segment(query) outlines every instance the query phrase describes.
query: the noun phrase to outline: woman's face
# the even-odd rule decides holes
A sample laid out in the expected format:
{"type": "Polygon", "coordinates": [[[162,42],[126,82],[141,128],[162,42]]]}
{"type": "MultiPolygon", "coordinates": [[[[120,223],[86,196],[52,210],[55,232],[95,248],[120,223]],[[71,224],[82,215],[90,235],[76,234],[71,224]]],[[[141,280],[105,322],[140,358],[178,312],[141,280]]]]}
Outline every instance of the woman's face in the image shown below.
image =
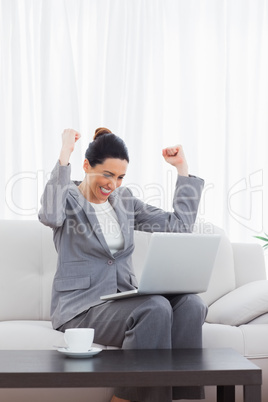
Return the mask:
{"type": "Polygon", "coordinates": [[[93,168],[86,159],[84,165],[84,169],[87,175],[86,179],[88,188],[87,189],[87,193],[91,202],[98,204],[103,203],[107,200],[109,196],[116,188],[121,186],[122,182],[127,170],[128,162],[124,160],[113,158],[107,158],[102,164],[98,164],[93,168]]]}

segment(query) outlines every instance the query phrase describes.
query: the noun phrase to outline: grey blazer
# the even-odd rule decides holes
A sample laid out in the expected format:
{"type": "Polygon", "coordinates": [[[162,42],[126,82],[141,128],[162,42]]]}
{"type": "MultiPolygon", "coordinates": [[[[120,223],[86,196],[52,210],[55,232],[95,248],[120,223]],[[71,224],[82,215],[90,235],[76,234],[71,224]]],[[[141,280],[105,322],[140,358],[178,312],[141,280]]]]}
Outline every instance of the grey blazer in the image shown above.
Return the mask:
{"type": "Polygon", "coordinates": [[[195,221],[197,211],[204,182],[199,178],[178,176],[173,203],[174,212],[166,212],[161,209],[151,206],[134,197],[128,187],[119,187],[109,197],[109,201],[116,212],[124,240],[124,248],[112,255],[107,245],[92,205],[82,196],[76,184],[70,180],[71,166],[61,166],[58,161],[46,186],[41,201],[42,206],[39,212],[39,220],[44,224],[51,227],[54,233],[54,241],[58,256],[57,268],[52,287],[51,315],[53,326],[56,329],[77,315],[93,306],[103,303],[100,299],[100,295],[133,289],[138,286],[132,265],[133,240],[134,230],[153,232],[157,231],[190,232],[195,221]]]}

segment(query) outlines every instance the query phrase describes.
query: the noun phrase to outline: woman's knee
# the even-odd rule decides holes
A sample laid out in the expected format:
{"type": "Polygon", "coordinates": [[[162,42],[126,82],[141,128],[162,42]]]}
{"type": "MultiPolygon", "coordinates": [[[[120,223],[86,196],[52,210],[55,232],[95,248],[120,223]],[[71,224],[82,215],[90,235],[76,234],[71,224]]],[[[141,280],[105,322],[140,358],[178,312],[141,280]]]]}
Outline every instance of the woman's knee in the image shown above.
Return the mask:
{"type": "Polygon", "coordinates": [[[146,296],[136,309],[132,313],[127,322],[127,326],[128,328],[125,334],[125,339],[123,343],[124,348],[167,348],[171,348],[172,313],[172,309],[168,301],[163,296],[146,296]]]}
{"type": "Polygon", "coordinates": [[[155,315],[157,317],[161,318],[166,318],[169,320],[173,319],[172,318],[172,308],[168,300],[164,297],[160,295],[151,295],[153,296],[149,296],[148,300],[147,307],[149,310],[151,315],[155,315]]]}
{"type": "Polygon", "coordinates": [[[208,309],[207,305],[204,302],[198,295],[194,294],[184,294],[186,295],[181,295],[175,298],[171,303],[172,303],[174,312],[178,309],[183,310],[192,316],[197,316],[197,315],[204,321],[206,317],[208,309]]]}
{"type": "Polygon", "coordinates": [[[134,313],[134,315],[138,315],[140,319],[146,319],[147,323],[151,322],[155,326],[159,325],[162,327],[165,322],[167,325],[172,323],[172,319],[173,313],[172,308],[168,300],[164,297],[160,295],[154,295],[150,296],[146,296],[145,300],[134,313]]]}
{"type": "Polygon", "coordinates": [[[189,302],[192,306],[192,308],[199,312],[202,317],[204,317],[204,321],[205,320],[208,310],[207,304],[197,295],[195,294],[191,294],[189,295],[188,296],[188,300],[189,302]]]}

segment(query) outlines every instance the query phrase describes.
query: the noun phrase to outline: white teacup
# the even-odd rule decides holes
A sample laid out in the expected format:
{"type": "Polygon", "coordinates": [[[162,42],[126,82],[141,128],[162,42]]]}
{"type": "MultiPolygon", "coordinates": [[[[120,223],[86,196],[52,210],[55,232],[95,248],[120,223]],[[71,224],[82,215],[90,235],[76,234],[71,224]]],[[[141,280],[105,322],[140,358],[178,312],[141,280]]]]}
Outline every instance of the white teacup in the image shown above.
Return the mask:
{"type": "Polygon", "coordinates": [[[69,350],[76,352],[84,352],[88,351],[91,347],[93,342],[94,336],[94,329],[92,328],[74,328],[70,329],[66,329],[64,335],[64,339],[67,345],[69,350]]]}

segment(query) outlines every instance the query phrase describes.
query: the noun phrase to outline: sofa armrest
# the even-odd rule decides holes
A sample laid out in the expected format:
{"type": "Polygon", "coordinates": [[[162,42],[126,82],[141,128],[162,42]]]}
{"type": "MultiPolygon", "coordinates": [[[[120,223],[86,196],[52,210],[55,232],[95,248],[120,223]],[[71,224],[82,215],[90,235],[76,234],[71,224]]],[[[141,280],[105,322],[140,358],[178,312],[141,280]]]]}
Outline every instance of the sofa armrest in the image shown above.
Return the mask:
{"type": "Polygon", "coordinates": [[[209,309],[206,321],[210,323],[215,323],[236,326],[247,323],[260,316],[268,312],[268,280],[261,280],[246,284],[232,291],[219,299],[210,306],[209,309]]]}
{"type": "Polygon", "coordinates": [[[237,288],[250,282],[267,279],[266,272],[264,254],[263,248],[259,244],[255,243],[232,243],[233,253],[235,274],[236,288],[237,288]]]}

